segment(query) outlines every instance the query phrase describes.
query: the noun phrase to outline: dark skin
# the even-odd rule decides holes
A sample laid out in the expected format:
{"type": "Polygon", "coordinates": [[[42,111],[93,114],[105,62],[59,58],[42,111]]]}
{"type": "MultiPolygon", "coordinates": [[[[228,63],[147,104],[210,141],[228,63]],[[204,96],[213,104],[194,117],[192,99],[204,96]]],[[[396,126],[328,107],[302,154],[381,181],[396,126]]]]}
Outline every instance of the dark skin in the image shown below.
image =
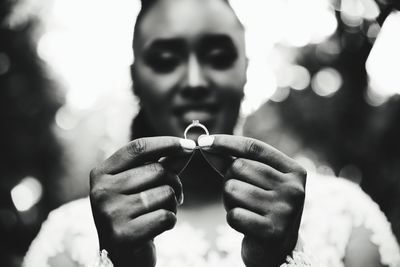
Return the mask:
{"type": "Polygon", "coordinates": [[[274,148],[260,141],[250,138],[227,135],[215,135],[212,146],[205,148],[208,152],[231,156],[235,158],[226,170],[223,192],[224,205],[227,212],[226,220],[231,227],[245,235],[242,244],[242,259],[247,266],[278,266],[283,262],[286,256],[293,250],[297,240],[305,194],[306,171],[293,160],[274,148]]]}
{"type": "MultiPolygon", "coordinates": [[[[263,142],[249,138],[230,135],[235,124],[246,78],[247,61],[245,56],[243,30],[233,12],[225,2],[218,0],[159,0],[148,11],[139,28],[140,32],[136,47],[133,74],[136,90],[147,118],[159,136],[142,138],[134,140],[116,152],[104,162],[92,170],[90,199],[101,247],[107,250],[115,266],[155,266],[156,260],[153,239],[176,224],[179,200],[183,191],[186,199],[181,211],[200,205],[206,207],[222,196],[226,214],[226,221],[231,227],[245,235],[242,244],[242,258],[246,266],[279,266],[295,247],[303,207],[306,172],[295,161],[263,142]],[[225,133],[225,135],[215,135],[200,143],[214,165],[222,167],[224,178],[203,168],[195,162],[185,172],[181,181],[175,172],[180,168],[172,168],[168,161],[184,162],[196,144],[178,138],[192,119],[201,119],[211,133],[225,133]],[[217,64],[224,59],[226,64],[217,64]],[[165,66],[162,70],[154,66],[165,66]],[[201,193],[208,198],[207,203],[201,193]],[[182,49],[174,49],[180,45],[182,49]]],[[[196,140],[199,134],[195,132],[191,137],[196,140]]]]}
{"type": "MultiPolygon", "coordinates": [[[[134,262],[143,266],[154,266],[155,260],[153,238],[174,226],[176,221],[176,211],[182,188],[178,177],[167,170],[160,163],[154,162],[161,157],[183,155],[190,152],[182,147],[177,137],[154,137],[135,140],[119,150],[91,173],[91,198],[94,215],[97,227],[104,230],[99,234],[101,247],[108,250],[116,266],[129,266],[134,262]],[[146,194],[145,200],[140,194],[146,194]]],[[[253,139],[228,135],[215,135],[213,145],[204,149],[210,153],[233,156],[235,158],[227,169],[223,192],[224,203],[227,213],[227,223],[236,230],[245,234],[242,246],[242,257],[246,266],[264,266],[267,261],[272,266],[278,266],[293,248],[296,242],[304,198],[305,171],[295,162],[277,150],[259,141],[253,139]]]]}
{"type": "Polygon", "coordinates": [[[178,200],[181,198],[182,186],[177,175],[166,170],[157,160],[162,157],[188,153],[188,151],[182,148],[177,137],[154,137],[139,139],[133,141],[115,153],[100,166],[91,171],[91,191],[90,196],[94,218],[99,232],[100,246],[108,250],[115,266],[130,266],[134,263],[140,266],[154,266],[156,261],[154,247],[152,239],[159,234],[170,229],[175,225],[178,200]]]}
{"type": "MultiPolygon", "coordinates": [[[[304,205],[306,172],[295,161],[267,144],[257,140],[231,135],[237,118],[246,80],[247,61],[244,50],[244,32],[234,13],[223,0],[158,0],[145,15],[135,36],[135,62],[132,68],[135,91],[139,98],[147,120],[159,137],[135,139],[91,171],[91,204],[101,247],[107,250],[115,266],[155,266],[156,260],[153,238],[174,227],[177,219],[177,209],[185,219],[202,212],[201,216],[192,219],[191,224],[201,227],[198,218],[207,218],[207,223],[213,227],[221,222],[244,234],[242,245],[242,258],[246,266],[279,266],[292,251],[298,239],[298,231],[304,205]],[[197,158],[178,178],[176,174],[192,152],[196,143],[178,138],[192,119],[200,119],[211,133],[225,133],[198,140],[211,163],[223,173],[223,178],[197,158]],[[213,216],[207,216],[215,206],[221,206],[221,216],[226,209],[226,219],[218,220],[214,209],[213,216]],[[183,191],[186,201],[182,206],[178,205],[183,191]],[[222,196],[223,203],[218,202],[222,196]]],[[[371,232],[362,226],[353,229],[343,261],[346,267],[372,267],[381,266],[377,246],[370,242],[371,232]]],[[[193,131],[189,137],[195,141],[203,131],[193,131]]]]}

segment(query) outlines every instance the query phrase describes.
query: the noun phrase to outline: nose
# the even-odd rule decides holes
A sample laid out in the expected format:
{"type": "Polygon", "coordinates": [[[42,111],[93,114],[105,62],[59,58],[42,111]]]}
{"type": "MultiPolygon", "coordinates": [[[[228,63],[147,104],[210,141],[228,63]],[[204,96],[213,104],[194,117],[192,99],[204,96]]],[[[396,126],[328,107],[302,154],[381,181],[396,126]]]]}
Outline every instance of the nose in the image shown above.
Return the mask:
{"type": "Polygon", "coordinates": [[[193,88],[206,86],[206,81],[204,76],[203,71],[199,62],[195,55],[190,55],[188,62],[187,75],[187,86],[193,88]]]}
{"type": "Polygon", "coordinates": [[[186,75],[184,85],[184,93],[188,96],[193,96],[197,98],[206,95],[208,90],[208,83],[207,78],[202,67],[202,66],[195,55],[190,55],[188,61],[186,75]]]}

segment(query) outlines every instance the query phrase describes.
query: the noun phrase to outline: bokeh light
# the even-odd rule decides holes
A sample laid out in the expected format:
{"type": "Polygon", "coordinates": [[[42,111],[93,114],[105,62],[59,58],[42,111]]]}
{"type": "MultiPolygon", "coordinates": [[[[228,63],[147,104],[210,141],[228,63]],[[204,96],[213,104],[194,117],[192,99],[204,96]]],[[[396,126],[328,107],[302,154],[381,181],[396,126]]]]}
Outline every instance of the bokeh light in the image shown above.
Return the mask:
{"type": "Polygon", "coordinates": [[[366,63],[366,68],[369,79],[369,91],[367,97],[368,103],[372,103],[374,105],[387,99],[396,94],[400,94],[400,77],[399,73],[400,67],[400,37],[400,11],[394,11],[385,21],[374,44],[366,63]]]}
{"type": "MultiPolygon", "coordinates": [[[[130,77],[128,69],[133,60],[131,45],[134,19],[140,7],[140,1],[121,0],[116,3],[109,0],[45,0],[42,6],[29,0],[26,0],[26,5],[36,12],[41,11],[44,33],[39,40],[37,50],[40,57],[49,63],[57,80],[61,81],[66,91],[66,105],[73,110],[92,110],[117,90],[124,90],[129,95],[130,77]]],[[[270,1],[258,0],[230,0],[231,4],[246,27],[246,42],[249,61],[248,82],[245,88],[246,95],[242,110],[245,116],[254,111],[271,97],[278,88],[275,62],[270,57],[277,57],[291,65],[295,60],[296,54],[289,50],[276,50],[275,45],[281,44],[295,49],[313,43],[321,43],[328,39],[336,30],[338,24],[335,15],[335,10],[330,0],[291,0],[287,1],[275,0],[270,1]]],[[[298,90],[304,89],[309,83],[306,70],[295,67],[292,74],[292,83],[288,86],[298,90]]],[[[18,13],[27,15],[30,9],[20,7],[18,13]]],[[[24,19],[19,15],[19,21],[24,19]]]]}
{"type": "MultiPolygon", "coordinates": [[[[310,43],[320,43],[334,33],[337,27],[337,22],[334,11],[329,1],[321,0],[306,0],[302,1],[294,0],[288,0],[285,9],[286,10],[282,13],[285,14],[283,21],[281,21],[282,28],[283,40],[289,45],[296,47],[302,47],[310,43]]],[[[278,12],[276,16],[280,16],[283,14],[278,12]]]]}
{"type": "Polygon", "coordinates": [[[341,74],[335,69],[333,68],[328,67],[322,69],[315,74],[312,79],[312,88],[314,92],[320,96],[325,97],[329,97],[336,93],[340,88],[341,87],[343,82],[341,74]]]}
{"type": "Polygon", "coordinates": [[[277,69],[275,73],[277,80],[277,85],[282,88],[285,87],[290,87],[293,89],[298,90],[302,90],[306,88],[307,88],[310,83],[310,74],[308,70],[304,67],[299,65],[286,65],[282,67],[277,69]]]}
{"type": "Polygon", "coordinates": [[[364,19],[369,20],[375,20],[378,16],[380,11],[378,6],[374,0],[342,0],[340,6],[341,15],[341,19],[343,23],[350,27],[359,27],[363,23],[364,19]]]}
{"type": "Polygon", "coordinates": [[[287,87],[279,87],[281,88],[277,88],[273,95],[269,99],[275,102],[282,102],[288,98],[290,94],[290,89],[287,87]]]}
{"type": "Polygon", "coordinates": [[[310,83],[310,74],[308,70],[304,67],[299,65],[293,65],[287,70],[290,76],[290,87],[296,90],[302,90],[308,87],[310,83]]]}
{"type": "Polygon", "coordinates": [[[42,185],[38,179],[29,176],[25,178],[11,190],[11,194],[12,200],[17,210],[21,212],[27,211],[30,209],[41,199],[43,191],[42,185]]]}
{"type": "Polygon", "coordinates": [[[381,28],[378,23],[372,23],[368,28],[367,33],[367,37],[373,40],[375,40],[377,37],[379,33],[381,28]]]}
{"type": "Polygon", "coordinates": [[[381,94],[375,90],[370,87],[372,86],[368,86],[364,96],[365,101],[371,106],[376,107],[378,107],[384,104],[389,98],[388,96],[381,94]]]}
{"type": "Polygon", "coordinates": [[[39,40],[37,49],[38,55],[52,66],[58,80],[62,81],[67,92],[66,103],[74,109],[89,109],[95,106],[102,98],[106,98],[115,90],[127,89],[130,85],[129,67],[133,60],[131,47],[134,19],[139,8],[139,1],[121,1],[116,5],[109,1],[96,1],[92,0],[76,1],[56,0],[45,20],[45,32],[39,40]]]}
{"type": "Polygon", "coordinates": [[[79,121],[76,115],[74,115],[72,111],[66,106],[62,106],[57,112],[55,118],[56,125],[61,129],[66,130],[70,130],[74,129],[77,125],[79,121]]]}

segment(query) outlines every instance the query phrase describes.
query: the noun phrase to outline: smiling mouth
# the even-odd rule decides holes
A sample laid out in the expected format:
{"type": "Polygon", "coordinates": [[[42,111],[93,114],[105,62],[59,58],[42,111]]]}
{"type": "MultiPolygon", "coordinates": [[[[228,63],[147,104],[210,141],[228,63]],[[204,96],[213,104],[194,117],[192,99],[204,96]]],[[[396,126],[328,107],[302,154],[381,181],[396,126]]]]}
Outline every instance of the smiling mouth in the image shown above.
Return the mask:
{"type": "Polygon", "coordinates": [[[206,105],[190,105],[183,107],[177,108],[174,112],[175,114],[181,122],[185,125],[192,123],[193,120],[198,120],[203,123],[208,124],[215,120],[215,116],[217,113],[219,109],[219,105],[213,104],[208,104],[206,105]]]}

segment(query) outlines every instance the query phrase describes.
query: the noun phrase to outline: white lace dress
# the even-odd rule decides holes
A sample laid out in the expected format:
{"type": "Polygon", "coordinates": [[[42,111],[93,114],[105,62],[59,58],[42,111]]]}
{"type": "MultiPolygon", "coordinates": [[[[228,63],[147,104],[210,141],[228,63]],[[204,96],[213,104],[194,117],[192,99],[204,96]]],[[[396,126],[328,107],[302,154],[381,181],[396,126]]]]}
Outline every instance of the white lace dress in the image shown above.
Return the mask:
{"type": "MultiPolygon", "coordinates": [[[[370,241],[379,247],[380,261],[383,265],[393,267],[400,267],[400,250],[386,218],[377,205],[355,183],[342,179],[313,174],[308,177],[305,206],[300,232],[306,251],[319,261],[319,266],[336,267],[344,267],[343,261],[352,229],[362,226],[372,232],[370,241]]],[[[89,199],[85,198],[71,202],[51,212],[37,237],[33,242],[24,260],[24,267],[48,267],[50,259],[57,255],[62,254],[66,255],[75,262],[75,266],[90,266],[95,260],[99,252],[97,235],[92,216],[89,199]]],[[[166,232],[155,239],[157,250],[157,267],[205,267],[228,267],[243,266],[240,255],[240,250],[242,235],[234,231],[226,224],[217,226],[216,244],[212,249],[203,232],[184,221],[180,220],[178,214],[178,222],[173,230],[166,232]]]]}

